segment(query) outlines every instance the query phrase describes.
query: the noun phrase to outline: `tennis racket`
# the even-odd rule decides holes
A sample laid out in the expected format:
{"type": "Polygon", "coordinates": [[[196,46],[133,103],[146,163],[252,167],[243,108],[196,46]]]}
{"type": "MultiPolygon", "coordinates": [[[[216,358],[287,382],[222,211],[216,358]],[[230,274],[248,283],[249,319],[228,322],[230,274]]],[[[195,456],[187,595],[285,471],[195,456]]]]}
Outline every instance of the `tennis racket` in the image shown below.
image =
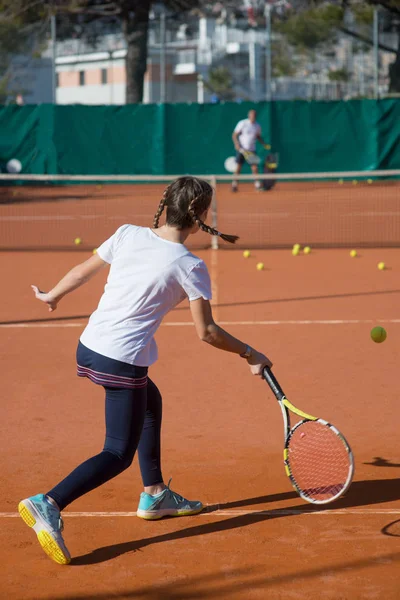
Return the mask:
{"type": "Polygon", "coordinates": [[[275,377],[269,367],[264,367],[263,376],[277,399],[281,408],[284,422],[284,459],[285,471],[298,494],[306,501],[316,504],[324,504],[332,502],[344,494],[350,486],[354,472],[354,461],[351,449],[343,435],[331,424],[326,421],[307,414],[297,408],[289,402],[275,377]],[[289,411],[303,419],[291,428],[289,411]]]}
{"type": "Polygon", "coordinates": [[[259,165],[261,161],[260,157],[254,152],[245,150],[241,148],[240,152],[244,157],[246,161],[249,165],[259,165]]]}

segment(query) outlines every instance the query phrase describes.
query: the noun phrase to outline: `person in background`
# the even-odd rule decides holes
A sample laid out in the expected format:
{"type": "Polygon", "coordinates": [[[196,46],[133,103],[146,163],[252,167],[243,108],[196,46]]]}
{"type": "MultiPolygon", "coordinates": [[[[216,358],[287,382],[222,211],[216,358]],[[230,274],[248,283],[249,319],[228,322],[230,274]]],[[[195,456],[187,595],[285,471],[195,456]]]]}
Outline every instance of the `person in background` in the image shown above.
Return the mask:
{"type": "MultiPolygon", "coordinates": [[[[235,175],[239,175],[243,165],[246,160],[243,151],[255,154],[256,146],[256,142],[259,141],[267,150],[271,147],[264,142],[261,133],[261,125],[256,121],[257,114],[255,108],[248,111],[248,118],[239,121],[233,131],[232,138],[236,151],[236,166],[235,175]]],[[[258,175],[258,166],[255,164],[251,164],[251,170],[255,177],[258,175]]],[[[233,179],[232,184],[232,192],[238,192],[238,184],[236,179],[233,179]]],[[[256,189],[260,190],[261,186],[260,181],[256,178],[255,183],[256,189]]]]}

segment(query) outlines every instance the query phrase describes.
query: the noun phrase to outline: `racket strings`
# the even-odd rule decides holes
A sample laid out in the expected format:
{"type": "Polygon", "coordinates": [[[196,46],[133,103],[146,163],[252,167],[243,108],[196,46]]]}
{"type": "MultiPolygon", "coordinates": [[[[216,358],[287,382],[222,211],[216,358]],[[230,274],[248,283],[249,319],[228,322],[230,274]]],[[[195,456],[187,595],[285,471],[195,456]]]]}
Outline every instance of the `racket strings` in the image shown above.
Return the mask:
{"type": "Polygon", "coordinates": [[[342,439],[329,425],[316,421],[306,421],[294,429],[290,438],[287,455],[287,461],[290,472],[298,488],[303,496],[314,502],[326,502],[341,494],[348,480],[350,466],[349,453],[342,439]]]}

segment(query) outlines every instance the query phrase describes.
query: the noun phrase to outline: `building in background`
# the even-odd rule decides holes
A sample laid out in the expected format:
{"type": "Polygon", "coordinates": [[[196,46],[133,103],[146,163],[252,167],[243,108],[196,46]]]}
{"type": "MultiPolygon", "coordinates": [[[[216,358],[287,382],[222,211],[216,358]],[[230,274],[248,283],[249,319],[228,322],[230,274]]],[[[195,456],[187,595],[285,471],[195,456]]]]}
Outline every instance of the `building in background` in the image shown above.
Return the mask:
{"type": "MultiPolygon", "coordinates": [[[[161,101],[161,79],[165,78],[165,101],[170,102],[218,102],[218,95],[209,84],[211,69],[222,68],[232,76],[232,99],[266,100],[267,85],[266,80],[266,31],[252,28],[243,30],[214,18],[202,18],[192,19],[172,32],[167,29],[165,43],[161,45],[159,28],[156,22],[150,27],[148,49],[148,62],[144,85],[144,103],[156,103],[161,101]],[[163,52],[165,61],[160,60],[163,52]]],[[[125,43],[122,35],[108,34],[97,39],[95,48],[76,38],[58,43],[56,64],[57,80],[57,102],[61,104],[125,104],[125,43]]],[[[320,53],[308,63],[296,68],[296,72],[289,75],[275,73],[271,84],[272,98],[278,100],[305,99],[323,99],[330,100],[373,95],[373,50],[357,52],[353,40],[344,35],[328,54],[320,53]],[[331,71],[352,72],[349,80],[332,81],[331,71]]],[[[393,59],[393,54],[380,52],[380,92],[384,94],[388,89],[387,66],[393,59]]],[[[280,35],[272,31],[272,48],[279,43],[280,35]]],[[[287,60],[297,62],[289,53],[287,60]]],[[[274,52],[271,60],[274,67],[274,52]]]]}
{"type": "MultiPolygon", "coordinates": [[[[57,87],[56,96],[58,104],[124,104],[126,84],[125,65],[126,50],[105,51],[66,56],[58,56],[56,63],[56,75],[57,87]]],[[[189,66],[176,63],[176,53],[174,49],[168,48],[166,52],[165,70],[166,90],[166,102],[197,102],[197,74],[195,64],[189,66]]],[[[150,48],[144,82],[144,103],[155,103],[160,101],[160,60],[157,52],[150,48]]],[[[196,51],[188,49],[188,53],[196,51]]]]}

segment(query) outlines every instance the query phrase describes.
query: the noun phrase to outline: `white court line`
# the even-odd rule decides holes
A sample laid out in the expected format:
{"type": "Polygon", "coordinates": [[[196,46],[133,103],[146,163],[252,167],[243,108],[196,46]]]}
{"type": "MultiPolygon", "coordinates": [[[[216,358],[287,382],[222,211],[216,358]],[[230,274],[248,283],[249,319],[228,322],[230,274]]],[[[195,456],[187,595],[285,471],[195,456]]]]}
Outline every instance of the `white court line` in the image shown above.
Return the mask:
{"type": "Polygon", "coordinates": [[[388,216],[392,217],[393,216],[400,216],[400,212],[398,211],[393,212],[393,211],[380,212],[376,211],[371,211],[367,212],[358,212],[348,213],[343,216],[358,216],[369,217],[384,216],[384,217],[388,216]]]}
{"type": "MultiPolygon", "coordinates": [[[[379,323],[400,324],[400,319],[378,319],[350,319],[320,320],[279,320],[257,321],[218,321],[218,325],[231,326],[269,326],[292,325],[335,325],[358,324],[368,324],[379,323]]],[[[69,328],[82,327],[86,324],[86,319],[82,322],[66,322],[26,323],[6,323],[0,324],[0,328],[69,328]]],[[[180,327],[193,326],[193,322],[188,321],[182,322],[167,322],[162,324],[162,327],[168,326],[171,327],[180,327]]]]}
{"type": "MultiPolygon", "coordinates": [[[[97,214],[69,215],[8,215],[0,216],[0,221],[13,222],[21,222],[50,221],[54,222],[61,221],[72,221],[90,219],[88,220],[103,219],[112,221],[117,220],[125,220],[129,215],[110,215],[95,213],[97,214]]],[[[145,219],[153,218],[151,214],[134,214],[135,218],[147,218],[145,219]]]]}
{"type": "MultiPolygon", "coordinates": [[[[95,213],[97,214],[65,215],[4,215],[0,216],[0,221],[11,222],[24,222],[47,221],[55,222],[60,221],[76,221],[88,219],[91,220],[100,219],[110,221],[126,220],[128,217],[133,216],[137,219],[139,218],[146,219],[152,219],[153,215],[149,213],[143,214],[134,214],[114,215],[95,213]]],[[[261,219],[267,220],[276,219],[287,219],[293,217],[293,213],[283,212],[263,212],[246,214],[246,218],[252,222],[257,222],[261,219]]],[[[340,214],[343,217],[364,217],[368,218],[373,217],[396,217],[400,216],[400,211],[370,211],[366,212],[353,212],[340,214]]],[[[225,213],[224,218],[231,220],[244,219],[243,213],[225,213]]],[[[314,218],[320,218],[319,212],[307,214],[307,219],[314,218]]]]}
{"type": "MultiPolygon", "coordinates": [[[[306,510],[308,509],[285,509],[263,510],[251,509],[247,510],[229,509],[221,509],[208,512],[206,510],[196,516],[209,517],[232,516],[269,516],[273,517],[280,516],[315,515],[319,516],[342,515],[400,515],[400,509],[355,509],[324,509],[320,510],[314,509],[306,510]]],[[[70,512],[66,511],[62,513],[64,518],[102,518],[125,517],[136,517],[136,512],[115,512],[111,511],[107,512],[70,512]]],[[[0,518],[17,518],[20,516],[18,512],[0,512],[0,518]]]]}

